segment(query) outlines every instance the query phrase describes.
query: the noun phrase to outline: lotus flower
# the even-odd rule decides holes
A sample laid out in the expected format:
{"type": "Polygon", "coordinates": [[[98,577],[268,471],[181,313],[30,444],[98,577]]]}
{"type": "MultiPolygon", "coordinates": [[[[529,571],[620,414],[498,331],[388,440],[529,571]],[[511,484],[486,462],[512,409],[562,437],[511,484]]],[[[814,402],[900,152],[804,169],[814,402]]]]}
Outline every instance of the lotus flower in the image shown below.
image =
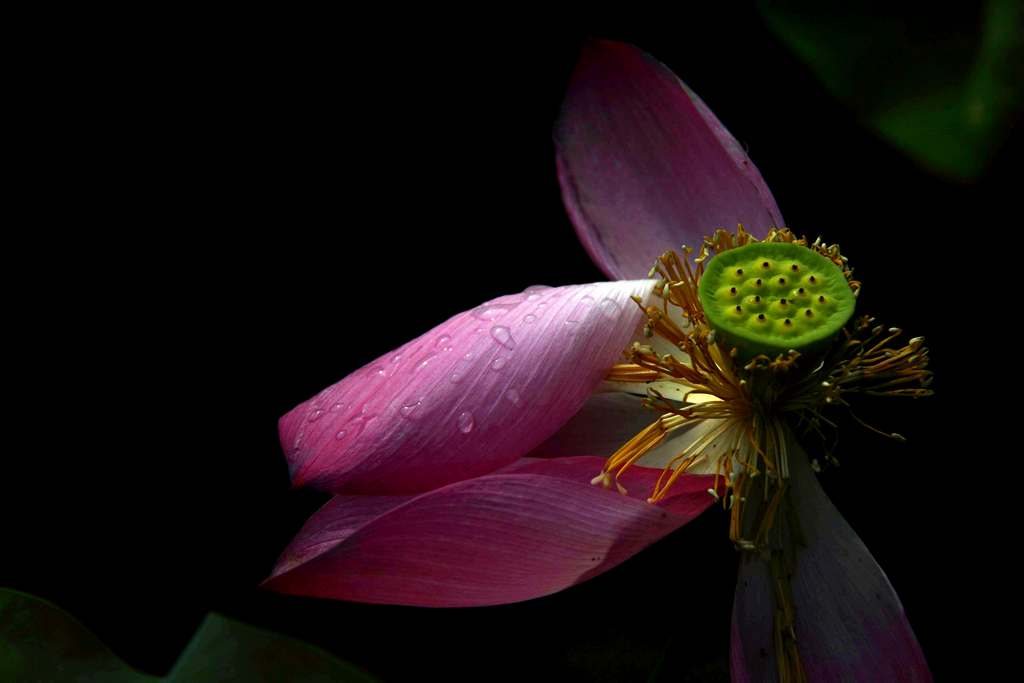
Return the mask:
{"type": "MultiPolygon", "coordinates": [[[[759,235],[784,236],[781,213],[755,166],[710,110],[665,67],[629,45],[594,41],[585,46],[556,129],[557,167],[566,207],[586,250],[612,281],[577,286],[535,287],[481,304],[383,356],[296,407],[280,420],[280,434],[294,485],[310,485],[335,494],[288,546],[265,585],[280,592],[366,602],[427,606],[491,605],[524,600],[559,591],[608,570],[697,516],[730,490],[727,458],[713,453],[729,436],[723,401],[667,383],[652,391],[662,340],[652,327],[680,330],[657,313],[667,271],[691,266],[662,256],[659,281],[646,278],[663,251],[685,242],[699,245],[710,229],[743,223],[759,235]],[[672,414],[692,416],[694,407],[709,406],[706,419],[695,426],[652,420],[651,397],[672,414]],[[634,348],[633,364],[621,363],[627,348],[634,348]]],[[[775,556],[744,551],[733,611],[732,673],[734,680],[927,680],[931,676],[896,594],[869,552],[823,493],[800,446],[779,435],[789,465],[784,475],[804,531],[795,548],[795,568],[782,579],[772,568],[775,556]]],[[[697,344],[669,336],[681,373],[692,372],[703,351],[718,358],[707,335],[697,344]]],[[[898,353],[919,357],[919,340],[898,353]]]]}

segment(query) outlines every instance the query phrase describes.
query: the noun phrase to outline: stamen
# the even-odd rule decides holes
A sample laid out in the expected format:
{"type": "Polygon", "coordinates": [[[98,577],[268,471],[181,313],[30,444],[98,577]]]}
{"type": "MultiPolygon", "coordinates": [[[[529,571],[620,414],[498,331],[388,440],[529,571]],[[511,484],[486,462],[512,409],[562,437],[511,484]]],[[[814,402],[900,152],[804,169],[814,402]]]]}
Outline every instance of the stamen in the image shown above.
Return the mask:
{"type": "Polygon", "coordinates": [[[658,371],[638,365],[634,363],[624,363],[614,365],[609,371],[605,379],[612,382],[649,382],[659,380],[663,375],[658,371]]]}
{"type": "MultiPolygon", "coordinates": [[[[688,418],[678,415],[668,414],[661,417],[634,437],[624,445],[606,461],[603,471],[607,474],[615,472],[615,481],[641,457],[650,450],[662,442],[667,434],[681,427],[688,422],[688,418]]],[[[603,484],[608,487],[604,479],[596,478],[603,484]]]]}
{"type": "MultiPolygon", "coordinates": [[[[719,272],[730,277],[768,265],[801,274],[795,290],[772,291],[772,279],[785,286],[787,279],[768,269],[763,278],[722,282],[708,278],[723,313],[747,313],[727,319],[763,334],[780,332],[775,324],[787,330],[770,354],[762,349],[754,356],[738,354],[737,343],[721,325],[713,329],[700,298],[700,284],[710,257],[757,241],[741,230],[737,236],[720,229],[702,245],[695,259],[693,249],[661,254],[651,272],[660,279],[650,303],[634,298],[646,317],[645,333],[663,339],[672,352],[659,354],[649,345],[635,344],[626,350],[626,361],[611,367],[607,380],[648,384],[643,406],[657,412],[652,423],[615,451],[591,483],[626,494],[621,475],[677,432],[687,429],[703,430],[665,464],[647,500],[656,505],[670,495],[676,482],[696,468],[716,474],[710,492],[729,513],[729,536],[740,550],[758,553],[770,561],[777,608],[773,626],[780,682],[806,680],[795,643],[794,614],[790,584],[792,557],[780,550],[798,545],[802,536],[790,493],[789,426],[793,424],[822,435],[837,424],[823,414],[826,406],[849,408],[848,394],[919,397],[930,395],[931,372],[927,370],[928,350],[919,336],[900,347],[891,343],[901,331],[883,326],[865,316],[843,324],[828,347],[802,348],[797,341],[804,329],[822,330],[849,302],[834,289],[817,288],[819,272],[831,283],[829,264],[819,266],[787,256],[764,262],[762,254],[746,260],[723,260],[719,272]],[[750,295],[768,283],[768,296],[750,295]],[[721,306],[721,292],[737,299],[721,306]],[[828,308],[811,309],[815,300],[828,308]]],[[[812,244],[784,229],[772,229],[765,241],[789,243],[808,248],[833,263],[855,297],[860,285],[835,245],[812,244]]],[[[902,434],[864,427],[892,439],[903,440],[902,434]]],[[[816,454],[826,462],[837,463],[830,450],[816,454]]]]}

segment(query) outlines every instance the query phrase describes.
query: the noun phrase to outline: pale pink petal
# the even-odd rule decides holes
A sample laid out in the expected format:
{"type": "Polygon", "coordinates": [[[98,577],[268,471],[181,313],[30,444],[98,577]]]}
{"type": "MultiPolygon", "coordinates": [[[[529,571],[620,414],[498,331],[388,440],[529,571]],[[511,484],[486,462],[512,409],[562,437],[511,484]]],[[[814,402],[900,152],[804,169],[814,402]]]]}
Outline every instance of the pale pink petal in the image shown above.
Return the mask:
{"type": "Polygon", "coordinates": [[[588,41],[573,76],[556,130],[557,164],[564,202],[581,240],[595,262],[610,278],[644,277],[662,251],[679,248],[681,244],[699,245],[702,238],[721,226],[733,230],[739,222],[756,235],[782,224],[782,217],[769,190],[745,152],[713,114],[668,68],[631,45],[608,41],[588,41]]]}
{"type": "MultiPolygon", "coordinates": [[[[597,393],[590,397],[579,412],[551,437],[529,453],[531,457],[556,458],[588,454],[607,458],[656,420],[663,413],[642,407],[640,396],[621,392],[597,393]]],[[[709,434],[719,429],[724,421],[715,419],[702,421],[669,434],[663,442],[649,451],[637,461],[638,465],[659,471],[670,464],[678,455],[696,442],[703,440],[707,444],[700,449],[706,457],[686,470],[692,474],[713,474],[719,471],[719,456],[727,453],[733,437],[729,432],[716,438],[709,434]]]]}
{"type": "Polygon", "coordinates": [[[407,499],[395,496],[395,506],[382,511],[379,501],[360,496],[338,496],[312,517],[286,551],[265,587],[281,592],[354,601],[425,606],[474,606],[515,602],[552,593],[602,573],[697,516],[714,501],[708,493],[711,477],[684,477],[666,503],[653,506],[643,501],[659,472],[636,470],[624,478],[630,496],[589,484],[589,479],[601,468],[602,458],[587,457],[558,460],[523,460],[503,472],[453,484],[407,499]]]}
{"type": "MultiPolygon", "coordinates": [[[[870,553],[825,495],[801,451],[791,458],[792,491],[807,544],[799,553],[792,586],[796,617],[796,636],[804,667],[810,681],[932,681],[926,661],[894,589],[870,553]]],[[[762,559],[746,559],[741,563],[733,612],[732,637],[732,675],[734,681],[777,681],[771,617],[775,606],[769,569],[762,559]]]]}
{"type": "Polygon", "coordinates": [[[532,288],[521,294],[499,298],[454,317],[397,350],[383,356],[290,411],[280,420],[279,431],[294,483],[340,492],[379,493],[413,493],[484,474],[517,460],[552,434],[577,412],[613,363],[617,362],[643,318],[631,295],[647,299],[654,282],[633,281],[550,288],[532,288]]]}
{"type": "Polygon", "coordinates": [[[642,430],[654,422],[661,414],[642,407],[640,396],[618,392],[593,394],[575,415],[553,435],[531,452],[530,456],[548,458],[587,455],[608,457],[642,430]]]}

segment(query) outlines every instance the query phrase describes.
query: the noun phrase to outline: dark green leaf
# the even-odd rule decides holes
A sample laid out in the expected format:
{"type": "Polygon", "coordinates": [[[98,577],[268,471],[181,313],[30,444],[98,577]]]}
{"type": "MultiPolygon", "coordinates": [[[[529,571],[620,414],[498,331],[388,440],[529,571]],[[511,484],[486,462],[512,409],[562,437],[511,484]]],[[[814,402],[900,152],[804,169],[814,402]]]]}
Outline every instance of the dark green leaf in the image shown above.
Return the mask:
{"type": "Polygon", "coordinates": [[[866,125],[927,169],[949,178],[970,179],[979,174],[1006,136],[1024,106],[1024,11],[1019,0],[990,0],[983,4],[931,5],[925,14],[896,6],[879,9],[796,0],[784,2],[761,1],[760,8],[770,28],[811,68],[829,91],[853,110],[866,125]]]}
{"type": "Polygon", "coordinates": [[[292,680],[334,682],[371,683],[374,679],[320,650],[302,642],[267,631],[212,613],[205,620],[166,679],[167,683],[216,682],[264,682],[292,680]]]}
{"type": "Polygon", "coordinates": [[[104,683],[178,683],[263,682],[291,680],[355,683],[372,683],[374,679],[318,649],[296,640],[238,622],[216,614],[208,615],[168,676],[162,678],[137,672],[119,659],[94,635],[72,616],[47,601],[9,589],[0,589],[0,680],[9,681],[50,683],[66,681],[86,681],[104,683]]]}
{"type": "Polygon", "coordinates": [[[86,680],[101,683],[151,683],[160,679],[134,671],[118,658],[76,619],[47,601],[9,589],[0,589],[0,680],[47,683],[86,680]]]}

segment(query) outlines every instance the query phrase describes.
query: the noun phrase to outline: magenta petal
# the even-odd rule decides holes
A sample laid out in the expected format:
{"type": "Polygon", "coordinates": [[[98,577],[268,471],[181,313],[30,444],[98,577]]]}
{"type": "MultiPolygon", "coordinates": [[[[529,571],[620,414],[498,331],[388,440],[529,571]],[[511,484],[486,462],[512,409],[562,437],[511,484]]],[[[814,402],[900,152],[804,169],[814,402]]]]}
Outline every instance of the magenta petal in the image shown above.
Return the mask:
{"type": "MultiPolygon", "coordinates": [[[[796,617],[796,637],[809,681],[931,681],[932,676],[896,593],[866,547],[828,499],[810,468],[802,451],[791,458],[792,488],[807,546],[799,554],[792,586],[796,617]]],[[[773,597],[770,573],[764,560],[746,557],[741,564],[733,610],[732,637],[732,681],[777,681],[772,634],[773,597]]]]}
{"type": "Polygon", "coordinates": [[[684,244],[699,245],[703,237],[721,226],[734,230],[739,222],[757,236],[782,223],[782,217],[766,184],[739,144],[710,111],[668,68],[631,45],[608,41],[588,41],[573,76],[556,130],[557,164],[564,202],[581,240],[595,262],[610,278],[644,277],[661,253],[684,244]]]}
{"type": "Polygon", "coordinates": [[[632,494],[627,496],[589,484],[589,479],[602,468],[602,458],[585,457],[562,460],[523,460],[505,472],[456,483],[412,498],[395,497],[393,506],[382,505],[382,497],[337,496],[310,519],[287,550],[265,586],[280,592],[365,602],[429,606],[475,606],[515,602],[552,593],[602,573],[697,516],[713,502],[707,491],[711,477],[683,477],[674,495],[661,506],[643,502],[658,471],[637,472],[624,479],[632,494]]]}
{"type": "Polygon", "coordinates": [[[553,288],[532,288],[522,294],[499,298],[454,317],[397,350],[387,354],[293,409],[280,420],[279,431],[294,483],[340,492],[379,493],[415,493],[490,472],[518,459],[547,438],[579,410],[611,365],[618,361],[644,316],[630,296],[648,297],[653,281],[631,281],[553,288]]]}

